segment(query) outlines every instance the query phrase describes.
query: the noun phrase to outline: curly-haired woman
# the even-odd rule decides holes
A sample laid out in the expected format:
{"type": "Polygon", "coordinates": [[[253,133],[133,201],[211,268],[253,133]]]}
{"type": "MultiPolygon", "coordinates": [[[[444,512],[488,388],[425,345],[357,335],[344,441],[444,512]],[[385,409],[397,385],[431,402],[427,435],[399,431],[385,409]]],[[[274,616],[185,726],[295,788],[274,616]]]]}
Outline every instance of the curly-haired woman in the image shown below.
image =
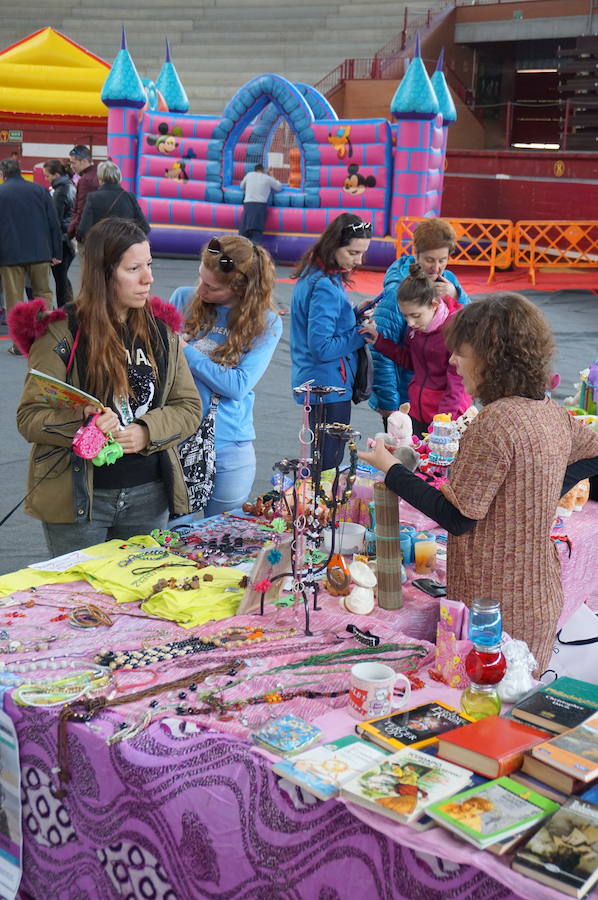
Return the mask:
{"type": "Polygon", "coordinates": [[[241,506],[249,497],[255,475],[256,461],[253,443],[255,436],[253,420],[254,388],[267,369],[282,332],[281,319],[274,311],[272,295],[275,283],[274,265],[268,253],[242,236],[227,235],[211,240],[201,253],[198,284],[194,287],[179,287],[169,301],[183,313],[186,340],[180,339],[205,411],[209,408],[212,392],[220,397],[216,418],[216,479],[213,493],[204,511],[206,517],[241,506]]]}
{"type": "Polygon", "coordinates": [[[387,451],[380,439],[374,451],[361,453],[360,457],[386,473],[385,485],[448,529],[447,596],[470,604],[475,597],[491,597],[501,602],[505,630],[512,636],[527,641],[542,671],[549,661],[563,599],[558,553],[549,536],[559,497],[583,477],[598,473],[598,434],[570,416],[565,409],[546,396],[554,344],[548,324],[537,308],[518,293],[496,293],[463,308],[448,325],[444,337],[467,392],[480,399],[484,407],[464,435],[449,478],[439,491],[414,476],[387,451]]]}

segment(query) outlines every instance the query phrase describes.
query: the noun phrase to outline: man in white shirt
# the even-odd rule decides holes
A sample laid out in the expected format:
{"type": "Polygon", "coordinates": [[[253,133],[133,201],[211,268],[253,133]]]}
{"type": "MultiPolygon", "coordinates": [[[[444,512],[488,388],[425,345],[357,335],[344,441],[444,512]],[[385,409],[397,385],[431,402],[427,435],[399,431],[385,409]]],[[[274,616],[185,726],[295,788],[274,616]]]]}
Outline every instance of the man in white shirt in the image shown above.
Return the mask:
{"type": "Polygon", "coordinates": [[[269,173],[265,172],[262,164],[257,164],[253,172],[249,172],[244,177],[240,186],[244,193],[244,208],[239,233],[255,243],[260,243],[267,213],[267,209],[271,191],[277,192],[282,189],[282,184],[269,173]]]}

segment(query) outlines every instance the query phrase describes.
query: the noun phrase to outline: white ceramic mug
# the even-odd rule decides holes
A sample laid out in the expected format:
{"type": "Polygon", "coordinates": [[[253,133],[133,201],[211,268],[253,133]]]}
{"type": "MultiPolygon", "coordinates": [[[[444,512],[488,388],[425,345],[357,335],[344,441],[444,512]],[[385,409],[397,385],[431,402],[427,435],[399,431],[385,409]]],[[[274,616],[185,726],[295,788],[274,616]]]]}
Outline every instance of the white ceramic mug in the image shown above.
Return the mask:
{"type": "Polygon", "coordinates": [[[383,663],[377,662],[363,662],[352,666],[350,675],[349,712],[353,717],[363,720],[389,714],[407,704],[411,691],[411,684],[405,675],[395,673],[391,667],[383,663]],[[405,690],[401,700],[393,700],[393,692],[397,682],[403,682],[405,690]]]}

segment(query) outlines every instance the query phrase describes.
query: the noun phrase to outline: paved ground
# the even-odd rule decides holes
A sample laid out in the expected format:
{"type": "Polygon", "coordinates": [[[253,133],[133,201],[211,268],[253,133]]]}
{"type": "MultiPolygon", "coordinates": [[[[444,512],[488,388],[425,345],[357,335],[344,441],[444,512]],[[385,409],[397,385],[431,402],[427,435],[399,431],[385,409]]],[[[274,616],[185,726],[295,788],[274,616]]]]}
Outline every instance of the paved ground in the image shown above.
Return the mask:
{"type": "MultiPolygon", "coordinates": [[[[272,472],[272,462],[286,456],[297,456],[301,410],[293,401],[290,392],[289,315],[283,317],[284,328],[283,335],[269,369],[256,390],[255,420],[257,433],[256,450],[258,462],[254,493],[258,494],[268,488],[272,472]]],[[[572,384],[581,368],[587,366],[598,353],[598,296],[582,290],[547,294],[532,291],[528,295],[544,310],[555,330],[560,353],[555,369],[561,373],[564,387],[556,395],[562,397],[572,392],[572,384]]],[[[6,328],[0,329],[0,379],[3,389],[0,394],[0,520],[22,497],[25,490],[28,446],[16,431],[15,414],[26,370],[26,362],[7,353],[6,328]]],[[[18,510],[0,530],[0,573],[11,571],[47,556],[40,524],[18,510]]],[[[198,264],[189,260],[157,259],[154,266],[155,294],[168,299],[174,287],[195,283],[198,264]]],[[[378,430],[379,418],[365,405],[354,408],[353,423],[365,436],[378,430]]],[[[276,301],[283,310],[289,308],[292,285],[285,281],[277,286],[276,301]]],[[[76,260],[71,270],[73,283],[78,284],[78,266],[76,260]]],[[[280,268],[279,277],[287,280],[291,270],[280,268]]]]}

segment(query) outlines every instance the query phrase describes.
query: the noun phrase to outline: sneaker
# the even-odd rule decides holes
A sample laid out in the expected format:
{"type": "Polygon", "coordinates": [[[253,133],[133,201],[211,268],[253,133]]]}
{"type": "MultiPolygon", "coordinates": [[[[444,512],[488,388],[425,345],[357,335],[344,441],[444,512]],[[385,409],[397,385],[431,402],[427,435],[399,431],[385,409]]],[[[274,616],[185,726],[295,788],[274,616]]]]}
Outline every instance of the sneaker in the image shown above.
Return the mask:
{"type": "Polygon", "coordinates": [[[23,355],[19,349],[13,344],[8,348],[8,353],[15,356],[21,356],[23,355]]]}

